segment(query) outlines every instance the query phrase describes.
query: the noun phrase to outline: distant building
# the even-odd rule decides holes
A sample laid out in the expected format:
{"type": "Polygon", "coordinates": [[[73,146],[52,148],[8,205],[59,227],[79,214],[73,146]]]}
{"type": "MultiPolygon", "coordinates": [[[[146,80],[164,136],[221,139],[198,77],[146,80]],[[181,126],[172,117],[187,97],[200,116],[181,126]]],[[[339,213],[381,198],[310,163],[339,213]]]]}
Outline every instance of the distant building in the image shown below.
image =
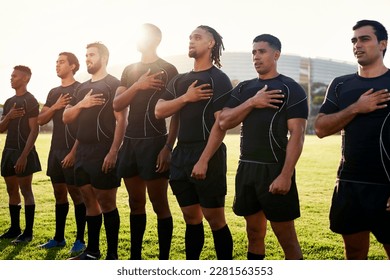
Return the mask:
{"type": "MultiPolygon", "coordinates": [[[[309,58],[296,55],[282,54],[278,62],[278,72],[294,79],[303,87],[308,95],[308,99],[310,112],[307,131],[311,134],[314,132],[313,127],[313,121],[318,112],[319,108],[322,103],[328,85],[335,77],[356,72],[357,70],[357,65],[352,63],[321,58],[309,58]]],[[[255,70],[252,63],[252,57],[251,53],[239,52],[226,52],[221,55],[222,70],[229,76],[234,86],[241,81],[251,79],[257,77],[255,70]]],[[[179,72],[187,72],[193,68],[193,60],[186,55],[178,55],[165,58],[177,67],[179,72]]]]}
{"type": "MultiPolygon", "coordinates": [[[[305,90],[308,95],[308,99],[310,111],[307,132],[311,134],[314,132],[313,127],[313,118],[317,115],[319,108],[322,103],[328,84],[336,77],[341,75],[353,73],[357,71],[357,65],[352,63],[322,58],[309,58],[296,55],[282,54],[278,62],[278,72],[292,78],[298,82],[305,90]]],[[[241,81],[251,79],[258,76],[254,69],[252,62],[252,57],[251,53],[241,52],[224,52],[221,57],[222,69],[229,77],[234,85],[241,81]]],[[[175,65],[180,73],[187,72],[193,68],[193,60],[186,55],[176,55],[163,58],[175,65]]],[[[123,70],[126,65],[117,65],[109,68],[111,73],[119,78],[123,70]]],[[[232,131],[237,133],[237,130],[232,131]]]]}
{"type": "MultiPolygon", "coordinates": [[[[315,58],[310,58],[294,55],[282,54],[278,63],[278,68],[279,72],[291,77],[301,84],[307,84],[308,80],[311,79],[312,83],[318,82],[319,83],[329,84],[332,79],[341,75],[356,72],[357,66],[352,63],[327,59],[315,58]]],[[[222,70],[229,76],[231,80],[236,80],[241,81],[257,77],[252,62],[252,57],[250,53],[240,52],[226,52],[221,56],[222,70]]],[[[187,72],[193,68],[193,60],[186,55],[178,55],[165,58],[177,67],[179,72],[187,72]]]]}

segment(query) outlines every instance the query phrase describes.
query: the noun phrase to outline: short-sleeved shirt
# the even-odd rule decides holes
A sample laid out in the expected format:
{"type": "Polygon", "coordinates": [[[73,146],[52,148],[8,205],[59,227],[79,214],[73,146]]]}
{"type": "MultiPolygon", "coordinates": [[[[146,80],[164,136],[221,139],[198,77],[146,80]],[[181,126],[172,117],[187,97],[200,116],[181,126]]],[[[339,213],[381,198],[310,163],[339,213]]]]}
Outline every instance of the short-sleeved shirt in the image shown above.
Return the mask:
{"type": "MultiPolygon", "coordinates": [[[[126,131],[125,137],[141,139],[144,138],[149,138],[161,136],[167,134],[166,124],[164,119],[156,119],[154,112],[156,103],[165,89],[164,87],[163,89],[159,90],[150,89],[137,92],[129,107],[128,124],[126,131]]],[[[132,86],[143,75],[150,69],[150,75],[160,72],[164,72],[160,76],[165,85],[175,76],[178,74],[177,70],[174,66],[163,59],[159,58],[156,62],[146,64],[141,62],[128,65],[123,71],[121,79],[121,86],[128,88],[132,86]]]]}
{"type": "Polygon", "coordinates": [[[6,100],[3,110],[3,116],[7,115],[16,103],[15,109],[16,108],[24,107],[25,115],[19,118],[13,119],[9,121],[8,127],[6,141],[4,148],[9,149],[23,150],[25,146],[26,142],[31,130],[29,124],[29,118],[37,117],[39,113],[39,105],[36,99],[30,92],[26,92],[26,93],[20,96],[16,95],[6,100]]]}
{"type": "MultiPolygon", "coordinates": [[[[55,111],[52,119],[53,123],[53,128],[51,144],[51,149],[62,150],[72,149],[75,141],[77,129],[77,123],[68,124],[64,124],[62,120],[63,113],[65,108],[55,111]]],[[[73,98],[76,89],[80,84],[79,82],[75,82],[69,86],[63,87],[61,86],[51,89],[47,97],[46,102],[44,106],[49,108],[53,106],[61,95],[69,94],[69,96],[73,98]]]]}
{"type": "Polygon", "coordinates": [[[105,104],[88,108],[82,110],[78,118],[78,126],[76,138],[82,144],[95,144],[101,142],[106,142],[111,145],[114,135],[116,124],[116,120],[113,109],[113,100],[116,90],[120,84],[120,81],[112,75],[108,75],[104,78],[95,82],[89,80],[81,84],[76,90],[74,98],[71,99],[70,105],[74,106],[86,96],[91,89],[93,94],[103,94],[103,98],[105,99],[105,104]]]}
{"type": "Polygon", "coordinates": [[[271,79],[264,80],[257,78],[239,83],[234,89],[230,99],[227,103],[225,107],[235,108],[253,96],[267,84],[269,90],[281,90],[284,96],[283,100],[278,109],[268,108],[254,108],[242,122],[241,131],[240,161],[260,163],[283,163],[285,158],[288,139],[288,127],[287,122],[289,119],[298,118],[307,119],[308,115],[308,106],[306,93],[299,84],[289,77],[280,74],[276,77],[271,79]]]}
{"type": "MultiPolygon", "coordinates": [[[[374,184],[390,184],[390,153],[389,149],[390,145],[390,106],[369,113],[357,115],[352,121],[345,126],[342,132],[342,155],[338,171],[338,179],[346,181],[374,184]]],[[[376,91],[381,89],[390,88],[390,71],[387,71],[384,75],[373,78],[363,78],[356,73],[342,76],[335,78],[329,85],[323,105],[321,106],[320,113],[329,114],[336,113],[346,108],[357,101],[363,93],[372,88],[376,91]]],[[[386,103],[390,105],[390,101],[386,103]]]]}
{"type": "Polygon", "coordinates": [[[168,85],[167,89],[160,98],[167,100],[171,100],[179,97],[185,94],[188,88],[194,81],[198,81],[196,85],[209,84],[213,90],[213,96],[209,99],[187,104],[179,111],[180,125],[178,136],[178,143],[184,143],[203,142],[207,141],[215,120],[214,113],[221,110],[231,94],[232,85],[227,75],[219,69],[214,66],[207,70],[195,72],[193,71],[183,74],[179,74],[172,79],[168,85]]]}

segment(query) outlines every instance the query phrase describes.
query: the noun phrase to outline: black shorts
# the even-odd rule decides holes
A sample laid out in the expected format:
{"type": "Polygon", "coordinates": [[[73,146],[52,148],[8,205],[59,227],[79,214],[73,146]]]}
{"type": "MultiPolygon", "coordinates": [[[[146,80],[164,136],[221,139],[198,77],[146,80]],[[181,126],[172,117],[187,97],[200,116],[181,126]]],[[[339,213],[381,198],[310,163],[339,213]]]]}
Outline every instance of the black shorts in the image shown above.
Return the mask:
{"type": "Polygon", "coordinates": [[[41,171],[41,166],[39,158],[37,153],[35,149],[31,150],[27,157],[27,162],[25,170],[23,173],[16,174],[14,167],[16,163],[22,152],[21,150],[9,149],[5,148],[2,153],[1,166],[1,176],[6,177],[12,176],[23,177],[28,176],[36,172],[41,171]]]}
{"type": "Polygon", "coordinates": [[[68,155],[70,151],[66,149],[67,150],[50,150],[48,158],[47,170],[46,174],[50,177],[53,184],[58,183],[65,183],[68,185],[74,185],[75,183],[74,175],[74,171],[73,167],[69,168],[63,168],[62,165],[62,160],[68,155]]]}
{"type": "Polygon", "coordinates": [[[387,201],[390,196],[390,185],[380,185],[341,181],[338,181],[335,187],[332,199],[332,203],[330,211],[330,229],[334,232],[341,234],[352,234],[364,231],[371,231],[378,241],[383,244],[390,244],[390,212],[386,211],[386,207],[387,201]]]}
{"type": "Polygon", "coordinates": [[[76,186],[82,186],[90,184],[95,188],[100,189],[111,189],[116,188],[120,186],[120,178],[117,174],[116,168],[112,169],[108,174],[102,172],[102,166],[105,158],[111,146],[106,143],[88,144],[82,144],[80,143],[77,148],[76,157],[75,168],[74,166],[75,182],[76,186]]]}
{"type": "Polygon", "coordinates": [[[233,205],[233,210],[236,215],[241,216],[249,216],[263,210],[266,217],[269,221],[280,222],[290,221],[300,217],[300,209],[299,200],[295,177],[295,171],[292,177],[290,191],[285,195],[269,193],[269,187],[273,180],[277,178],[283,168],[283,164],[264,164],[244,162],[240,161],[236,176],[235,197],[233,205]]]}
{"type": "Polygon", "coordinates": [[[122,146],[119,152],[118,159],[118,173],[121,178],[130,178],[135,176],[139,176],[144,180],[151,180],[164,177],[168,179],[169,177],[169,171],[162,173],[156,172],[156,164],[158,155],[165,145],[167,136],[164,136],[146,139],[135,139],[125,138],[122,146]]]}
{"type": "Polygon", "coordinates": [[[226,147],[224,143],[222,143],[209,162],[205,180],[198,180],[191,177],[193,166],[195,165],[204,149],[206,143],[184,144],[179,143],[173,152],[171,162],[171,172],[170,183],[172,190],[178,201],[181,207],[192,205],[200,203],[202,207],[209,208],[214,208],[223,207],[227,190],[226,171],[227,171],[226,160],[226,147]]]}

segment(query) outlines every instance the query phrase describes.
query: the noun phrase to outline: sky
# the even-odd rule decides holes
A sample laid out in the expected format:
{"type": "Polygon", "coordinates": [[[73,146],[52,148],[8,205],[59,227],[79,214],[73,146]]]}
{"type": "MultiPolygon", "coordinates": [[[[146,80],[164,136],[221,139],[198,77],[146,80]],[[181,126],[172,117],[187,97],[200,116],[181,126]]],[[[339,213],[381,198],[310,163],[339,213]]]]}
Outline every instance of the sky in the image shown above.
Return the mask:
{"type": "MultiPolygon", "coordinates": [[[[109,68],[115,65],[125,65],[138,61],[140,56],[136,49],[134,40],[140,25],[147,22],[155,24],[162,30],[163,38],[157,53],[163,58],[172,55],[187,54],[189,34],[199,25],[208,25],[214,28],[222,35],[226,52],[251,52],[253,37],[263,33],[269,33],[278,37],[282,43],[282,53],[329,59],[338,61],[355,62],[351,46],[352,26],[360,19],[373,19],[379,21],[390,31],[390,0],[384,0],[279,0],[275,1],[249,0],[116,0],[5,0],[0,3],[0,105],[15,93],[10,84],[10,76],[15,65],[25,65],[30,67],[33,74],[27,89],[43,104],[50,89],[60,85],[60,81],[55,72],[55,63],[60,52],[67,51],[75,53],[80,61],[81,67],[76,76],[82,82],[87,78],[85,62],[86,44],[99,41],[105,44],[110,50],[109,68]]],[[[385,56],[385,64],[390,68],[390,58],[385,56]]]]}

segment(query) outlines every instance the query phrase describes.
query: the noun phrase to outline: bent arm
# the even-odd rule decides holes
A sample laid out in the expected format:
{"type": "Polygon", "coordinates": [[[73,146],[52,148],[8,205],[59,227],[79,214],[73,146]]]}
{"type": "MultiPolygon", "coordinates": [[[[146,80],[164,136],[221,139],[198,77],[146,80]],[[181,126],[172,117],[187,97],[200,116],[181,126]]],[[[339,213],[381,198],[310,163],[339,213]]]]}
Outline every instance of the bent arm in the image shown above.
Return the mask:
{"type": "Polygon", "coordinates": [[[130,104],[134,98],[138,90],[137,85],[139,84],[135,83],[131,86],[132,87],[127,88],[123,86],[119,86],[117,90],[116,91],[115,97],[113,101],[113,109],[117,112],[119,112],[123,110],[130,105],[130,104]]]}
{"type": "Polygon", "coordinates": [[[344,109],[335,113],[327,114],[320,113],[316,118],[314,126],[315,126],[315,131],[318,137],[321,138],[331,135],[340,131],[348,124],[359,114],[366,114],[372,112],[376,110],[382,109],[387,107],[387,103],[390,99],[390,95],[387,89],[378,90],[374,92],[374,89],[370,89],[363,93],[356,102],[353,103],[344,109]]]}
{"type": "Polygon", "coordinates": [[[316,135],[321,138],[334,134],[341,131],[344,127],[354,119],[358,113],[350,106],[350,107],[336,113],[330,114],[326,114],[322,113],[318,114],[315,120],[314,126],[316,135]]]}
{"type": "Polygon", "coordinates": [[[169,100],[159,99],[156,104],[155,109],[155,115],[157,119],[161,119],[169,117],[173,115],[183,108],[187,103],[183,94],[183,96],[180,97],[172,100],[169,100]]]}
{"type": "Polygon", "coordinates": [[[82,110],[82,108],[79,104],[81,103],[79,103],[74,106],[68,105],[67,105],[64,111],[63,116],[63,121],[65,124],[69,124],[72,123],[77,120],[78,117],[82,110]]]}
{"type": "Polygon", "coordinates": [[[38,123],[41,127],[42,126],[48,123],[53,117],[56,111],[53,106],[51,107],[44,106],[38,116],[38,123]]]}
{"type": "Polygon", "coordinates": [[[234,108],[224,107],[219,116],[219,122],[218,122],[221,129],[226,131],[227,130],[235,127],[241,123],[254,108],[253,104],[251,103],[251,99],[248,99],[248,100],[238,106],[234,108]]]}

